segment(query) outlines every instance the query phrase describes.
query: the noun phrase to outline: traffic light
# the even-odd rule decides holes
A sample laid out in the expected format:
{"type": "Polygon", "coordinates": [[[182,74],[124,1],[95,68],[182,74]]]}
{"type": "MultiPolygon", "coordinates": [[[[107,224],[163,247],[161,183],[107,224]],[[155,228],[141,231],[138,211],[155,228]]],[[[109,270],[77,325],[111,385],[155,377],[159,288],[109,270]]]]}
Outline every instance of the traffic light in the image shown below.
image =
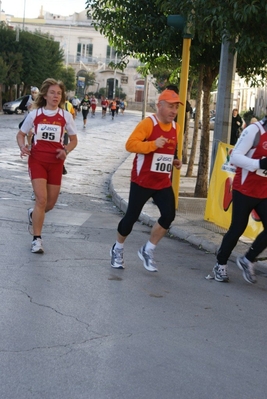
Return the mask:
{"type": "Polygon", "coordinates": [[[169,15],[167,18],[167,25],[171,26],[178,30],[182,32],[183,36],[183,38],[192,38],[193,34],[192,33],[192,24],[187,23],[186,18],[181,15],[169,15]]]}

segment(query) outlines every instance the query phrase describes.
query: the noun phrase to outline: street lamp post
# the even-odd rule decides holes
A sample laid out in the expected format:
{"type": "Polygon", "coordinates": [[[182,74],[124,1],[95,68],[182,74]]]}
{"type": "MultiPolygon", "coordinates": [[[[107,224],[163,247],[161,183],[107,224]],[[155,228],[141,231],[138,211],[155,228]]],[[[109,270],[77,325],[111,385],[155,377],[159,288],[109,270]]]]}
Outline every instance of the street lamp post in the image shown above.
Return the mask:
{"type": "MultiPolygon", "coordinates": [[[[113,100],[116,96],[116,68],[115,66],[114,72],[114,78],[113,93],[113,100]]],[[[115,58],[115,65],[117,64],[117,53],[116,51],[115,58]]]]}
{"type": "MultiPolygon", "coordinates": [[[[182,159],[183,138],[184,134],[185,114],[187,95],[189,69],[190,53],[191,41],[193,34],[193,27],[191,21],[189,24],[187,21],[182,15],[170,15],[167,19],[167,24],[174,27],[178,30],[183,30],[183,38],[182,61],[179,92],[181,101],[184,105],[179,109],[178,118],[178,124],[180,127],[180,131],[178,137],[178,159],[182,159]]],[[[174,168],[173,172],[172,185],[174,191],[175,199],[175,206],[178,210],[179,191],[180,179],[180,173],[181,171],[174,168]]]]}
{"type": "Polygon", "coordinates": [[[26,0],[24,0],[24,6],[23,17],[23,21],[22,30],[24,30],[25,20],[25,16],[26,4],[26,0]]]}

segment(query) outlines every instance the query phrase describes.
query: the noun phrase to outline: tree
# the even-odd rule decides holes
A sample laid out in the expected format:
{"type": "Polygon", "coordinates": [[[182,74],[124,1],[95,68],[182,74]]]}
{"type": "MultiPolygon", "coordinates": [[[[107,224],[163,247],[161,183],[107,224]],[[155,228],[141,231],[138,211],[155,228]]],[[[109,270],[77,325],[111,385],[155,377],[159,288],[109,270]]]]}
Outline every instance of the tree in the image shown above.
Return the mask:
{"type": "Polygon", "coordinates": [[[119,52],[121,57],[117,66],[123,68],[127,62],[127,56],[133,56],[148,64],[152,64],[162,55],[167,55],[169,59],[173,58],[177,58],[177,54],[181,55],[181,40],[177,41],[177,36],[181,39],[181,33],[179,36],[174,30],[167,29],[167,20],[166,15],[161,10],[161,4],[156,1],[143,1],[139,0],[134,2],[119,0],[86,0],[88,12],[92,17],[95,29],[98,30],[108,38],[111,45],[119,52]]]}
{"type": "Polygon", "coordinates": [[[3,58],[0,55],[0,111],[2,111],[2,87],[3,81],[5,81],[8,71],[8,67],[3,58]]]}
{"type": "Polygon", "coordinates": [[[167,14],[182,14],[188,22],[194,24],[195,32],[191,48],[191,63],[195,69],[203,70],[203,119],[201,135],[200,167],[197,180],[195,195],[206,197],[208,183],[209,147],[209,104],[211,87],[219,72],[220,52],[223,32],[234,44],[231,51],[238,51],[238,71],[243,78],[254,79],[254,84],[259,83],[259,75],[263,80],[266,76],[267,53],[265,53],[267,28],[266,20],[266,2],[262,0],[255,0],[249,4],[243,0],[228,0],[217,2],[210,0],[196,0],[192,1],[184,0],[152,0],[148,1],[138,0],[134,2],[122,0],[87,0],[87,6],[93,18],[95,27],[108,38],[111,44],[123,55],[121,65],[123,69],[123,62],[127,62],[127,56],[133,56],[147,63],[148,70],[155,64],[158,57],[163,57],[167,65],[172,60],[181,58],[182,34],[174,29],[167,26],[167,14]]]}
{"type": "MultiPolygon", "coordinates": [[[[182,43],[182,33],[173,28],[167,27],[167,14],[179,13],[177,5],[167,1],[163,3],[157,0],[148,2],[138,1],[125,3],[123,0],[103,1],[88,1],[88,7],[90,4],[93,18],[95,21],[95,27],[105,34],[117,49],[119,51],[128,55],[132,55],[147,63],[147,68],[149,71],[158,65],[158,57],[167,70],[176,63],[176,68],[181,63],[182,43]]],[[[203,45],[195,34],[194,43],[192,46],[191,55],[195,68],[199,68],[200,65],[210,65],[204,70],[212,76],[207,76],[207,80],[212,86],[212,77],[218,73],[219,68],[220,46],[220,38],[217,34],[217,46],[207,40],[207,44],[203,45]]],[[[203,153],[201,153],[203,162],[201,163],[203,171],[198,177],[199,185],[202,189],[202,193],[198,191],[198,195],[206,197],[207,187],[209,142],[207,145],[207,134],[209,138],[209,128],[207,133],[202,130],[201,140],[203,153]]],[[[205,87],[207,100],[210,93],[207,83],[205,87]]],[[[185,10],[188,15],[192,13],[192,3],[191,6],[185,10]]],[[[208,120],[208,115],[203,112],[204,118],[208,120]]],[[[207,126],[205,123],[203,129],[207,126]]]]}
{"type": "Polygon", "coordinates": [[[70,91],[74,91],[76,87],[76,84],[75,71],[72,67],[68,66],[69,67],[62,67],[62,68],[59,74],[59,79],[64,83],[67,92],[70,91]]]}
{"type": "Polygon", "coordinates": [[[23,83],[24,81],[24,91],[26,91],[33,85],[40,87],[40,86],[45,79],[49,77],[59,79],[62,70],[64,57],[63,50],[59,48],[59,43],[54,41],[48,34],[44,34],[37,31],[33,33],[21,30],[19,38],[19,50],[23,55],[23,70],[20,76],[23,83]]]}
{"type": "Polygon", "coordinates": [[[89,87],[95,85],[95,73],[93,72],[88,72],[85,70],[80,70],[77,79],[78,79],[77,92],[78,95],[82,96],[87,93],[88,93],[89,87]],[[79,82],[82,82],[82,85],[79,84],[79,82]]]}
{"type": "Polygon", "coordinates": [[[0,28],[0,54],[8,68],[8,72],[5,78],[2,82],[11,95],[12,86],[24,83],[23,95],[30,89],[30,86],[40,86],[45,79],[49,77],[59,78],[63,64],[63,51],[59,47],[59,43],[54,41],[50,36],[41,34],[38,32],[32,33],[25,31],[19,31],[17,41],[17,33],[1,23],[0,28]]]}

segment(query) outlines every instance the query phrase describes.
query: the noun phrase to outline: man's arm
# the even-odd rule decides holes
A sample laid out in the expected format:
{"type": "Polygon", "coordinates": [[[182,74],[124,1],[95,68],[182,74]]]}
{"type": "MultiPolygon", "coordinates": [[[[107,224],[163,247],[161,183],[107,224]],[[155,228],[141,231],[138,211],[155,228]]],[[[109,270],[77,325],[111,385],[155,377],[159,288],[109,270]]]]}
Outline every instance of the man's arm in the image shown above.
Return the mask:
{"type": "Polygon", "coordinates": [[[138,124],[128,139],[125,146],[127,151],[135,153],[140,153],[147,154],[154,151],[158,148],[155,143],[155,141],[147,141],[151,134],[153,129],[153,123],[151,119],[149,118],[145,118],[138,124]]]}

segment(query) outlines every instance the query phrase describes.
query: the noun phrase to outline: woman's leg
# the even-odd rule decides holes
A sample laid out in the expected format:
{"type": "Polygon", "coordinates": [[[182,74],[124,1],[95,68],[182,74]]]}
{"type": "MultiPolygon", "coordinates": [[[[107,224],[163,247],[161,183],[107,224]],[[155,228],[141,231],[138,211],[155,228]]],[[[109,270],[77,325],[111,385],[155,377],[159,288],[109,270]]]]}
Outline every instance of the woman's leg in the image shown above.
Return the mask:
{"type": "Polygon", "coordinates": [[[35,236],[41,236],[44,221],[47,202],[47,183],[46,179],[34,179],[33,181],[32,179],[32,184],[35,195],[35,204],[34,209],[32,214],[33,234],[35,236]]]}
{"type": "Polygon", "coordinates": [[[227,264],[229,258],[240,237],[246,229],[248,223],[249,215],[256,205],[258,200],[254,198],[246,196],[235,190],[233,190],[232,215],[232,219],[230,227],[226,234],[225,234],[220,247],[217,254],[217,258],[218,264],[223,265],[227,264]]]}
{"type": "Polygon", "coordinates": [[[57,201],[60,190],[60,186],[47,184],[46,179],[33,179],[32,183],[36,198],[35,203],[34,209],[32,214],[33,232],[33,236],[40,236],[42,232],[42,229],[45,217],[45,213],[49,211],[53,208],[57,201]]]}
{"type": "Polygon", "coordinates": [[[245,255],[248,260],[253,263],[256,259],[258,255],[264,251],[267,247],[267,199],[262,199],[255,207],[255,209],[259,216],[262,222],[264,229],[256,238],[249,249],[245,255]]]}
{"type": "Polygon", "coordinates": [[[62,175],[63,161],[55,163],[41,163],[37,162],[30,157],[29,158],[29,173],[32,180],[32,184],[35,195],[35,205],[32,214],[32,218],[33,236],[41,236],[42,229],[46,212],[47,212],[53,208],[57,200],[60,190],[62,175]]]}

